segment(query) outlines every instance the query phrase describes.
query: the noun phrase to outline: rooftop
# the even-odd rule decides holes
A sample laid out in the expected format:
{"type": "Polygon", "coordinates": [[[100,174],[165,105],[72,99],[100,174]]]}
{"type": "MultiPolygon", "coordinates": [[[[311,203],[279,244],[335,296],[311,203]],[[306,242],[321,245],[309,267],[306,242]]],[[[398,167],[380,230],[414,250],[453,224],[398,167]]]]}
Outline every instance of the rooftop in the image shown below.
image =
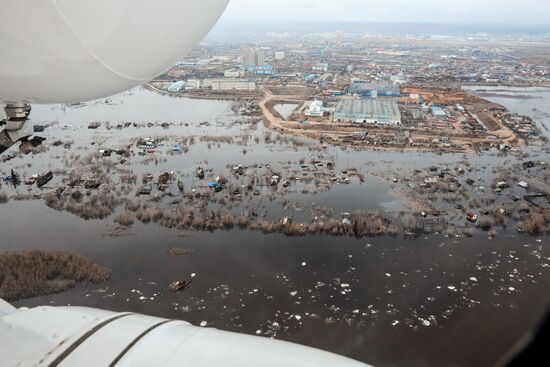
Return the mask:
{"type": "Polygon", "coordinates": [[[337,104],[335,113],[348,116],[370,115],[375,116],[401,116],[397,102],[386,100],[362,99],[356,99],[354,100],[342,100],[337,104]]]}

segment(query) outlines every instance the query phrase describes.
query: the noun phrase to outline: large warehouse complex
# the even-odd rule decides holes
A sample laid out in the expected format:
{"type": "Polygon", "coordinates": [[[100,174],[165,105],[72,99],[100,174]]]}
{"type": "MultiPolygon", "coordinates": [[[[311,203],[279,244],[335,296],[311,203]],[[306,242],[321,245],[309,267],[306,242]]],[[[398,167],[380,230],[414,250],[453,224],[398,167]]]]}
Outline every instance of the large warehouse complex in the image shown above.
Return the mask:
{"type": "Polygon", "coordinates": [[[397,102],[390,100],[366,99],[349,99],[338,102],[334,115],[334,120],[340,122],[369,123],[373,123],[397,125],[401,124],[401,114],[397,102]]]}
{"type": "Polygon", "coordinates": [[[256,82],[252,80],[236,79],[215,79],[211,81],[211,86],[213,91],[248,91],[248,92],[256,90],[256,82]]]}

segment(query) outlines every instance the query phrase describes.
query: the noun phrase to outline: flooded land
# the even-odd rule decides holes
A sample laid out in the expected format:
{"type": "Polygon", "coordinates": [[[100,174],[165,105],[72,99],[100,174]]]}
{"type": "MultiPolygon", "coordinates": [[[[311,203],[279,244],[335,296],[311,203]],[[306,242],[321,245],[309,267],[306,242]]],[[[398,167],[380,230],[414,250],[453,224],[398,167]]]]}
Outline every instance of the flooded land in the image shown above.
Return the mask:
{"type": "MultiPolygon", "coordinates": [[[[326,132],[311,135],[311,128],[297,121],[303,113],[303,103],[283,98],[266,107],[281,126],[270,124],[260,102],[192,99],[163,95],[144,87],[104,100],[78,105],[33,106],[32,123],[43,127],[44,142],[27,155],[12,149],[2,156],[0,196],[0,251],[53,250],[64,260],[92,267],[91,274],[66,274],[71,287],[63,292],[18,300],[15,306],[76,305],[138,312],[187,321],[199,325],[292,341],[335,352],[378,366],[482,366],[494,364],[528,331],[535,326],[550,305],[550,215],[550,152],[547,145],[550,125],[550,91],[546,89],[481,88],[467,88],[470,94],[505,109],[484,118],[485,109],[477,110],[478,120],[459,117],[460,134],[471,135],[467,130],[479,123],[487,131],[478,142],[455,136],[456,142],[426,140],[442,149],[405,149],[381,143],[390,132],[375,128],[358,144],[350,127],[330,137],[326,132]],[[507,123],[536,125],[537,134],[506,127],[507,123]],[[64,258],[67,251],[87,258],[64,258]]],[[[37,295],[21,293],[19,298],[37,295]]]]}

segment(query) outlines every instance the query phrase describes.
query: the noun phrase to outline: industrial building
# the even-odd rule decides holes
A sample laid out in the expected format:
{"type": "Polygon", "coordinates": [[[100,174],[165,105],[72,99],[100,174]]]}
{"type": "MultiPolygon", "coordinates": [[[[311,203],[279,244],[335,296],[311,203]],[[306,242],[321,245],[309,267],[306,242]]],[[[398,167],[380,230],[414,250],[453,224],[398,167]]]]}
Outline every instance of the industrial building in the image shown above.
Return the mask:
{"type": "Polygon", "coordinates": [[[213,91],[256,91],[256,83],[255,81],[239,79],[215,79],[211,81],[211,86],[213,91]]]}
{"type": "Polygon", "coordinates": [[[347,99],[338,102],[334,114],[334,120],[340,122],[371,123],[394,125],[401,125],[401,114],[397,102],[389,100],[363,99],[347,99]]]}
{"type": "Polygon", "coordinates": [[[227,78],[241,78],[245,76],[245,71],[240,69],[229,69],[224,72],[224,77],[227,78]]]}
{"type": "Polygon", "coordinates": [[[179,81],[172,84],[167,87],[167,91],[171,93],[175,93],[179,92],[184,88],[186,84],[185,81],[179,81]]]}
{"type": "Polygon", "coordinates": [[[447,115],[443,108],[439,106],[432,106],[431,108],[431,112],[434,117],[438,120],[445,120],[447,117],[447,115]]]}
{"type": "Polygon", "coordinates": [[[384,97],[401,97],[400,85],[384,84],[374,84],[363,81],[354,81],[348,90],[348,94],[353,95],[371,98],[384,97]]]}
{"type": "Polygon", "coordinates": [[[307,116],[318,117],[322,117],[324,114],[324,105],[322,101],[316,100],[314,100],[305,111],[305,115],[307,116]]]}
{"type": "Polygon", "coordinates": [[[274,75],[275,73],[275,69],[270,65],[262,65],[255,68],[255,74],[258,75],[274,75]]]}
{"type": "Polygon", "coordinates": [[[201,88],[201,80],[197,79],[188,79],[186,83],[185,88],[186,90],[190,90],[197,89],[201,88]]]}

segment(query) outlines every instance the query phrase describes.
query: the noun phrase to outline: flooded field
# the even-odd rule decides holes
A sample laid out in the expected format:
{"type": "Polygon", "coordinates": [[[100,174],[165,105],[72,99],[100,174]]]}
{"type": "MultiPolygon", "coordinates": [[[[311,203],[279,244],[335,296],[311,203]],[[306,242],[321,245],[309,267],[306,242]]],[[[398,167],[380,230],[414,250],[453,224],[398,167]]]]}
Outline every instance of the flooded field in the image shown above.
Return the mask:
{"type": "MultiPolygon", "coordinates": [[[[24,180],[52,171],[54,177],[40,189],[34,185],[2,183],[0,201],[1,251],[35,249],[75,251],[112,270],[111,279],[100,285],[81,285],[63,293],[17,301],[16,306],[75,305],[132,311],[189,321],[194,324],[288,340],[328,350],[379,366],[481,366],[494,364],[527,331],[536,324],[550,304],[550,251],[547,236],[521,234],[532,216],[513,204],[512,198],[527,194],[514,179],[527,180],[531,189],[548,190],[546,164],[550,157],[544,143],[537,143],[517,152],[505,154],[496,150],[467,155],[348,150],[305,139],[291,138],[266,129],[257,118],[243,116],[231,103],[171,98],[140,89],[107,100],[78,106],[33,106],[32,122],[48,126],[42,135],[48,140],[31,155],[16,155],[0,165],[0,175],[8,177],[12,169],[24,180]],[[479,217],[494,221],[489,228],[466,223],[465,210],[504,209],[511,213],[493,218],[490,212],[479,217]],[[443,174],[445,184],[421,191],[418,185],[436,174],[443,174]],[[493,192],[492,185],[508,169],[510,185],[500,194],[493,192]],[[169,290],[168,284],[181,279],[192,279],[191,287],[177,294],[169,290]],[[176,257],[167,254],[173,247],[190,250],[176,257]],[[535,165],[527,170],[522,164],[533,160],[535,165]],[[93,122],[100,122],[98,129],[88,129],[93,122]]],[[[489,98],[517,112],[534,117],[547,137],[550,120],[549,104],[537,99],[520,100],[507,96],[489,98]]],[[[290,114],[296,106],[279,112],[290,114]]]]}
{"type": "Polygon", "coordinates": [[[274,106],[275,111],[276,111],[280,114],[283,119],[288,120],[289,118],[293,113],[299,106],[298,104],[284,103],[286,104],[279,104],[274,106]]]}

